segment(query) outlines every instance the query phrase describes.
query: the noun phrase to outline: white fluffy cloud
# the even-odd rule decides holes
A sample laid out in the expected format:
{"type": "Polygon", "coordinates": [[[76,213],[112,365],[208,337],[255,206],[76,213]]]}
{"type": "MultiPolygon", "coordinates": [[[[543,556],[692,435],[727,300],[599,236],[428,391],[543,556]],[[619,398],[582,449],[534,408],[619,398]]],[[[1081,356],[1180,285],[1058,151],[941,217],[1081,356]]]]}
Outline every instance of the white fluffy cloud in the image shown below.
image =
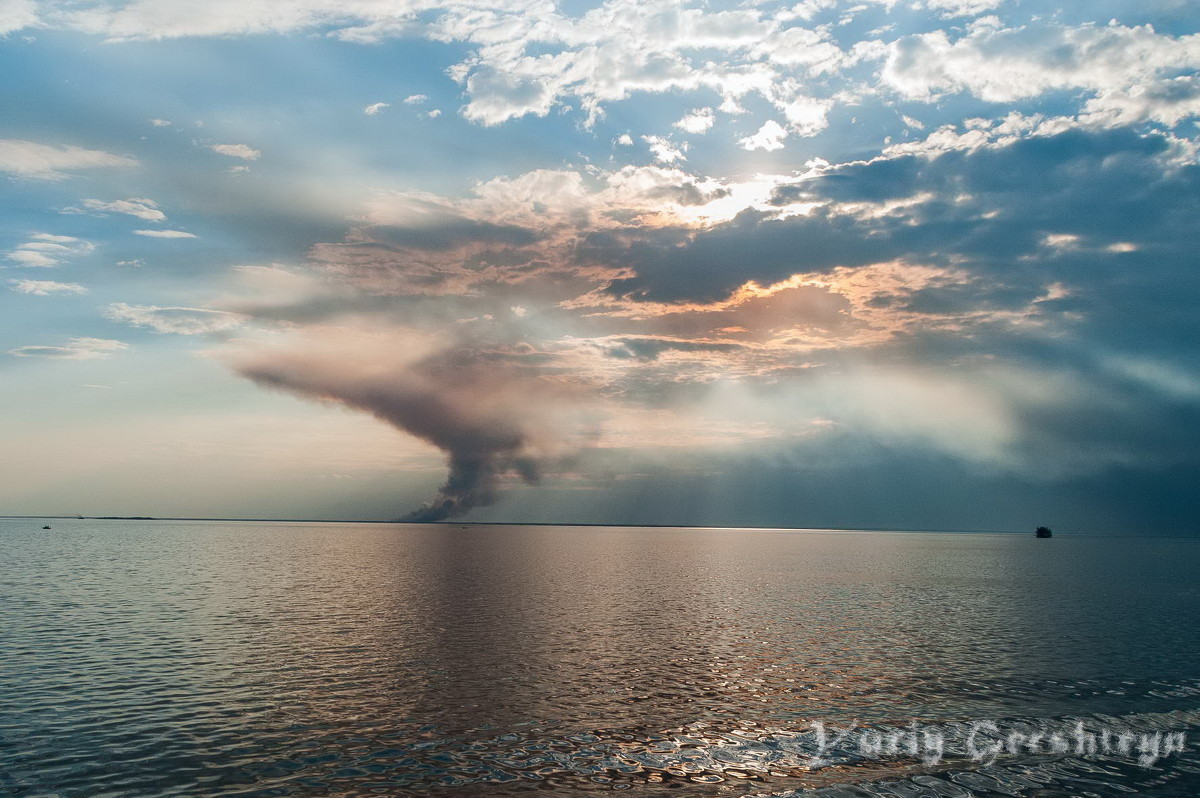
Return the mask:
{"type": "Polygon", "coordinates": [[[38,19],[36,6],[32,0],[0,0],[0,35],[2,35],[37,24],[38,19]]]}
{"type": "Polygon", "coordinates": [[[63,346],[31,345],[8,350],[8,354],[16,357],[76,360],[106,359],[121,351],[129,349],[128,345],[118,340],[85,337],[71,339],[63,346]]]}
{"type": "MultiPolygon", "coordinates": [[[[824,131],[834,107],[855,104],[885,88],[911,101],[935,102],[947,94],[968,93],[988,102],[1015,103],[1063,90],[1080,92],[1071,111],[1088,124],[1110,126],[1150,121],[1173,126],[1200,115],[1200,93],[1194,73],[1200,66],[1200,35],[1174,36],[1117,23],[1068,27],[1035,15],[1023,26],[1005,27],[1013,17],[981,16],[1008,7],[1000,0],[867,0],[867,5],[833,0],[806,0],[797,4],[756,2],[725,9],[688,1],[607,0],[574,15],[552,0],[480,0],[466,3],[426,0],[217,0],[198,5],[180,0],[87,0],[57,9],[44,8],[40,25],[80,30],[116,39],[153,40],[189,36],[224,36],[315,32],[362,44],[400,36],[418,36],[463,47],[467,54],[447,71],[464,89],[463,117],[481,125],[498,125],[527,115],[544,116],[555,110],[580,110],[591,125],[614,103],[638,94],[707,93],[723,113],[742,114],[760,105],[745,100],[755,95],[769,106],[759,133],[740,139],[743,148],[781,150],[785,135],[804,138],[824,131]],[[920,21],[906,29],[928,31],[888,41],[890,26],[881,27],[856,43],[837,38],[838,27],[869,6],[918,12],[920,21]]],[[[0,143],[0,168],[29,176],[56,177],[58,168],[28,154],[6,154],[0,143]]],[[[692,136],[708,132],[716,122],[713,108],[701,107],[686,113],[674,126],[692,136]]],[[[246,144],[211,144],[210,150],[250,162],[261,154],[246,144]]],[[[57,160],[90,161],[82,165],[114,165],[112,154],[61,151],[57,160]]],[[[33,7],[27,0],[7,0],[12,19],[27,19],[33,7]]],[[[683,158],[682,147],[655,150],[661,163],[683,158]]],[[[394,102],[417,106],[430,102],[426,94],[413,94],[394,102]]],[[[376,101],[362,110],[375,116],[390,104],[376,101]]]]}
{"type": "Polygon", "coordinates": [[[1094,115],[1112,114],[1116,120],[1149,119],[1172,123],[1196,111],[1194,78],[1172,81],[1172,71],[1200,69],[1200,34],[1176,37],[1159,34],[1151,26],[1129,27],[1112,24],[1107,26],[998,28],[988,25],[975,27],[966,35],[953,41],[944,30],[904,37],[891,44],[882,76],[884,82],[905,97],[929,101],[951,93],[968,92],[988,102],[1009,103],[1036,97],[1052,90],[1077,89],[1095,94],[1085,110],[1094,115]]]}
{"type": "MultiPolygon", "coordinates": [[[[705,91],[717,95],[721,111],[744,113],[743,98],[758,94],[791,136],[811,136],[827,128],[827,115],[837,104],[853,104],[882,85],[911,100],[932,102],[949,93],[968,92],[988,102],[1017,102],[1062,89],[1091,93],[1084,113],[1092,124],[1113,125],[1148,120],[1171,125],[1196,116],[1200,105],[1189,71],[1200,67],[1200,35],[1170,37],[1145,26],[1104,25],[1062,26],[1035,17],[1024,27],[1008,27],[990,13],[1005,5],[1002,0],[867,0],[871,6],[906,7],[924,14],[926,23],[946,27],[946,19],[972,18],[960,36],[936,29],[886,42],[887,26],[854,44],[835,39],[836,24],[818,24],[820,15],[836,13],[841,24],[867,6],[832,0],[809,0],[796,4],[751,3],[733,8],[714,8],[700,3],[608,0],[574,15],[550,0],[483,0],[467,3],[425,0],[219,0],[198,5],[177,0],[87,0],[66,9],[45,10],[39,24],[87,31],[117,40],[319,32],[362,43],[409,35],[466,46],[468,53],[449,73],[465,90],[464,118],[487,126],[529,115],[543,116],[558,108],[580,109],[590,124],[604,114],[607,105],[634,95],[705,91]]],[[[694,136],[710,130],[715,118],[711,108],[698,108],[677,121],[676,127],[694,136]]],[[[780,149],[784,138],[772,126],[741,143],[762,150],[780,149]]],[[[245,144],[214,144],[211,149],[229,157],[254,161],[261,153],[245,144]]],[[[33,6],[26,0],[7,0],[12,19],[27,19],[33,6]]],[[[430,100],[425,94],[410,94],[400,102],[417,106],[430,100]]],[[[53,175],[55,167],[26,167],[25,174],[53,175]]],[[[363,108],[367,115],[379,114],[389,103],[377,102],[363,108]]]]}
{"type": "Polygon", "coordinates": [[[48,180],[61,179],[67,170],[109,167],[136,166],[138,162],[131,158],[97,150],[90,150],[70,145],[50,145],[26,140],[12,139],[0,139],[0,171],[26,178],[48,180]]]}
{"type": "Polygon", "coordinates": [[[209,149],[219,154],[229,157],[237,158],[245,160],[256,160],[260,157],[261,152],[244,144],[215,144],[209,145],[209,149]]]}
{"type": "Polygon", "coordinates": [[[924,0],[923,7],[940,12],[946,17],[963,16],[974,16],[998,8],[1005,0],[924,0]]]}
{"type": "MultiPolygon", "coordinates": [[[[354,36],[356,27],[372,26],[381,33],[399,34],[414,13],[437,5],[421,0],[278,0],[209,0],[202,4],[178,0],[100,0],[47,12],[46,17],[59,24],[114,39],[154,40],[194,36],[216,36],[281,34],[334,26],[342,27],[346,36],[354,36]]],[[[370,35],[364,30],[358,37],[370,35]]]]}
{"type": "Polygon", "coordinates": [[[909,155],[936,157],[944,153],[956,151],[970,151],[1007,146],[1022,137],[1052,135],[1075,125],[1074,120],[1058,117],[1048,119],[1039,114],[1027,116],[1014,112],[999,121],[976,118],[966,120],[962,126],[944,125],[933,131],[923,139],[892,144],[885,148],[882,153],[884,158],[909,155]]]}
{"type": "Polygon", "coordinates": [[[827,114],[833,103],[827,100],[822,100],[807,96],[798,96],[780,105],[788,122],[790,130],[800,136],[813,136],[828,127],[827,114]]]}
{"type": "Polygon", "coordinates": [[[202,308],[184,307],[165,307],[145,305],[131,305],[124,303],[115,303],[106,308],[105,316],[112,320],[150,329],[155,332],[185,335],[194,335],[217,332],[234,328],[244,323],[245,317],[236,313],[202,308]]]}
{"type": "Polygon", "coordinates": [[[754,45],[752,52],[757,56],[778,65],[792,67],[802,67],[816,74],[823,74],[837,69],[846,59],[846,54],[831,40],[827,31],[821,28],[808,28],[801,25],[783,28],[773,28],[772,32],[754,45]]]}
{"type": "Polygon", "coordinates": [[[86,211],[100,214],[111,213],[119,213],[133,216],[147,221],[164,222],[167,216],[157,206],[153,200],[142,198],[131,198],[126,200],[104,201],[93,199],[85,199],[81,201],[80,208],[65,209],[69,212],[86,211]]]}
{"type": "Polygon", "coordinates": [[[1172,78],[1163,78],[1141,85],[1130,86],[1127,90],[1107,91],[1084,104],[1082,119],[1086,122],[1108,126],[1134,124],[1145,121],[1151,121],[1174,127],[1186,119],[1200,117],[1200,75],[1186,75],[1172,78]]]}
{"type": "Polygon", "coordinates": [[[773,120],[769,120],[754,134],[738,141],[745,150],[758,150],[771,151],[782,149],[788,134],[787,130],[781,125],[773,120]]]}
{"type": "Polygon", "coordinates": [[[5,258],[19,266],[47,268],[56,267],[68,259],[89,254],[96,249],[92,243],[79,238],[42,233],[34,233],[29,240],[7,253],[5,258]]]}
{"type": "Polygon", "coordinates": [[[140,236],[167,239],[190,239],[199,238],[194,234],[178,230],[162,230],[141,229],[132,231],[133,233],[140,236]]]}
{"type": "Polygon", "coordinates": [[[686,142],[676,143],[665,137],[653,136],[642,136],[643,140],[647,143],[655,160],[665,164],[673,164],[686,160],[685,152],[687,148],[686,142]]]}
{"type": "MultiPolygon", "coordinates": [[[[632,0],[611,0],[575,19],[552,12],[534,15],[493,12],[482,14],[448,13],[438,21],[433,35],[477,44],[478,56],[455,67],[450,73],[465,86],[469,100],[463,112],[469,119],[488,125],[529,114],[544,115],[555,105],[573,99],[593,118],[603,112],[604,105],[639,92],[656,93],[710,89],[729,99],[757,91],[773,101],[786,101],[782,70],[788,74],[813,71],[817,66],[807,57],[766,62],[753,50],[781,30],[780,22],[762,9],[711,10],[678,4],[649,4],[632,0]],[[553,54],[534,53],[547,44],[557,49],[553,54]],[[706,54],[720,52],[720,59],[706,54]]],[[[817,62],[836,61],[841,51],[820,32],[812,36],[826,45],[817,62]]],[[[779,54],[809,52],[804,48],[778,47],[779,54]]]]}
{"type": "Polygon", "coordinates": [[[692,134],[703,134],[713,127],[715,120],[715,115],[712,108],[700,108],[690,112],[673,124],[675,127],[692,134]]]}
{"type": "Polygon", "coordinates": [[[39,296],[48,296],[54,294],[84,294],[89,291],[81,284],[38,280],[10,279],[9,283],[13,291],[24,294],[39,296]]]}

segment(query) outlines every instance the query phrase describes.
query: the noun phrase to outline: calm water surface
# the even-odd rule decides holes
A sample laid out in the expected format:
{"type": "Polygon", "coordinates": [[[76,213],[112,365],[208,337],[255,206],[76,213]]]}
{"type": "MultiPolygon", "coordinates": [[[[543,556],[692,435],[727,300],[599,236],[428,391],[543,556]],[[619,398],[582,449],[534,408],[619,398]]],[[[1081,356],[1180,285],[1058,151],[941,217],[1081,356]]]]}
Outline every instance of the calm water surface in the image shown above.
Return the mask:
{"type": "Polygon", "coordinates": [[[665,529],[100,521],[9,521],[0,522],[0,796],[495,796],[623,791],[632,795],[1031,796],[1200,795],[1200,541],[1060,536],[1048,541],[1013,535],[665,529]],[[954,735],[978,720],[1029,726],[1088,724],[1188,733],[1188,750],[1143,768],[1131,757],[1017,752],[988,765],[953,756],[930,766],[911,756],[870,757],[847,743],[814,764],[814,722],[888,732],[916,723],[954,735]]]}

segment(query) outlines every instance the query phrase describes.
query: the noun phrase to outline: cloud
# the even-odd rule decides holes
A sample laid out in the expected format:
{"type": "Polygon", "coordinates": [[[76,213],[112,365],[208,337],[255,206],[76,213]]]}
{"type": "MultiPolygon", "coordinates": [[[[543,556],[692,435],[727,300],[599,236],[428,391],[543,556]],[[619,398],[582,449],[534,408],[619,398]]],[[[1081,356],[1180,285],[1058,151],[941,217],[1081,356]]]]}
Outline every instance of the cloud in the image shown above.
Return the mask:
{"type": "Polygon", "coordinates": [[[771,151],[782,149],[788,134],[787,130],[773,120],[769,120],[754,134],[738,141],[743,149],[771,151]]]}
{"type": "Polygon", "coordinates": [[[686,206],[697,206],[727,195],[723,182],[697,178],[677,167],[651,165],[622,167],[611,171],[567,169],[541,169],[513,177],[500,177],[477,184],[468,198],[454,199],[413,192],[379,193],[366,203],[363,217],[369,224],[431,231],[445,224],[460,224],[466,218],[481,231],[494,231],[500,226],[514,226],[529,231],[516,243],[529,243],[562,228],[613,227],[636,221],[645,223],[686,206]]]}
{"type": "Polygon", "coordinates": [[[996,120],[977,118],[966,119],[961,125],[948,124],[940,127],[922,139],[891,144],[884,148],[882,154],[886,159],[905,155],[932,156],[955,151],[969,151],[1003,148],[1025,139],[1052,136],[1082,127],[1077,120],[1064,117],[1045,117],[1039,114],[1025,115],[1018,112],[1011,112],[1006,117],[996,120]]]}
{"type": "Polygon", "coordinates": [[[685,284],[691,297],[709,300],[728,294],[750,278],[765,286],[800,272],[867,265],[902,258],[937,263],[1009,263],[1036,256],[1044,233],[1070,233],[1097,244],[1097,251],[1118,242],[1140,246],[1155,240],[1176,240],[1184,228],[1159,227],[1168,207],[1176,219],[1190,190],[1186,161],[1176,161],[1170,138],[1139,135],[1128,131],[1094,132],[1070,129],[1056,133],[989,141],[986,146],[897,153],[870,161],[823,167],[808,180],[776,185],[776,210],[749,208],[734,218],[687,234],[681,247],[679,233],[668,228],[606,243],[596,239],[580,253],[601,263],[624,264],[639,276],[613,282],[610,291],[637,291],[649,298],[671,299],[685,284]],[[730,271],[729,263],[745,264],[742,270],[730,271]],[[1123,197],[1125,212],[1119,212],[1116,197],[1123,197]],[[1090,192],[1102,192],[1112,199],[1102,200],[1090,192]],[[721,288],[710,292],[712,277],[721,288]]]}
{"type": "Polygon", "coordinates": [[[6,172],[24,178],[46,180],[64,179],[67,170],[135,166],[139,163],[131,158],[97,150],[91,150],[69,145],[49,145],[31,141],[14,139],[0,139],[0,172],[6,172]]]}
{"type": "MultiPolygon", "coordinates": [[[[848,22],[867,8],[814,0],[782,8],[768,3],[736,8],[649,5],[631,0],[607,0],[579,14],[504,0],[468,5],[408,0],[403,2],[303,0],[285,5],[259,0],[213,6],[201,14],[181,2],[95,2],[86,8],[45,14],[41,24],[82,30],[119,40],[321,32],[350,42],[369,43],[403,35],[462,45],[467,54],[447,71],[465,90],[464,118],[489,127],[528,115],[545,116],[555,109],[581,111],[586,126],[595,124],[610,105],[635,95],[701,92],[719,95],[721,110],[744,114],[743,99],[757,94],[795,137],[813,136],[827,128],[829,113],[837,106],[857,105],[883,87],[914,101],[932,102],[949,93],[968,92],[990,103],[1032,100],[1060,90],[1081,90],[1091,124],[1115,127],[1137,118],[1173,126],[1197,114],[1192,76],[1198,65],[1198,35],[1162,35],[1149,26],[1083,24],[1070,27],[1034,15],[1024,26],[1006,27],[997,16],[978,16],[1003,7],[1001,0],[916,0],[908,5],[923,32],[884,41],[888,25],[855,42],[835,35],[837,26],[809,22],[816,16],[837,11],[839,24],[848,22]],[[957,17],[974,17],[955,39],[943,27],[957,17]]],[[[711,128],[711,109],[700,108],[676,123],[695,136],[711,128]]],[[[257,152],[244,145],[213,145],[222,154],[251,160],[257,152]]],[[[429,101],[425,94],[412,94],[402,102],[415,105],[429,101]]],[[[755,149],[779,148],[778,133],[755,149]]],[[[894,0],[871,0],[892,13],[894,0]]]]}
{"type": "Polygon", "coordinates": [[[149,120],[151,124],[156,127],[167,127],[173,124],[170,120],[159,118],[153,118],[149,120]]]}
{"type": "Polygon", "coordinates": [[[664,164],[672,164],[686,160],[685,152],[689,148],[686,142],[676,143],[665,137],[653,136],[643,136],[642,138],[648,145],[655,160],[664,164]]]}
{"type": "Polygon", "coordinates": [[[211,150],[221,155],[246,160],[256,160],[260,157],[261,152],[244,144],[215,144],[208,145],[211,150]]]}
{"type": "Polygon", "coordinates": [[[833,104],[830,100],[821,100],[806,96],[799,96],[779,105],[788,122],[789,129],[798,136],[805,137],[816,135],[828,126],[827,115],[833,104]]]}
{"type": "Polygon", "coordinates": [[[119,213],[133,216],[148,221],[160,222],[166,220],[166,215],[161,211],[153,200],[141,198],[132,198],[126,200],[104,201],[93,199],[82,199],[80,208],[66,208],[65,212],[93,212],[98,214],[113,213],[119,213]]]}
{"type": "Polygon", "coordinates": [[[33,0],[3,0],[0,4],[0,36],[36,25],[38,21],[37,8],[33,0]]]}
{"type": "MultiPolygon", "coordinates": [[[[746,9],[711,11],[694,8],[668,9],[634,3],[629,0],[611,0],[574,20],[541,14],[537,22],[512,14],[504,15],[513,22],[508,35],[483,32],[468,19],[447,15],[439,26],[444,37],[480,43],[479,57],[456,67],[452,73],[462,83],[470,99],[463,112],[467,118],[490,126],[523,115],[545,115],[557,104],[574,98],[592,121],[603,112],[603,105],[640,92],[661,93],[707,88],[732,98],[754,91],[782,95],[783,82],[772,64],[758,61],[746,51],[769,36],[779,25],[758,11],[746,9]],[[559,45],[554,55],[535,55],[531,51],[544,44],[559,45]],[[720,52],[719,60],[695,57],[696,52],[720,52]]],[[[791,63],[788,69],[808,71],[810,64],[791,63]]]]}
{"type": "Polygon", "coordinates": [[[1130,86],[1127,90],[1106,92],[1087,101],[1083,107],[1081,117],[1084,122],[1111,127],[1132,125],[1147,121],[1159,123],[1172,128],[1186,120],[1200,117],[1200,76],[1194,74],[1162,78],[1142,84],[1130,86]]]}
{"type": "Polygon", "coordinates": [[[95,248],[92,243],[78,238],[44,233],[34,233],[30,240],[9,251],[4,257],[21,267],[29,267],[52,268],[60,265],[68,259],[84,256],[93,252],[95,248]]]}
{"type": "MultiPolygon", "coordinates": [[[[538,170],[511,178],[498,178],[478,184],[467,198],[452,199],[420,192],[379,192],[363,205],[359,226],[343,241],[317,244],[309,255],[337,281],[377,294],[443,296],[494,290],[498,284],[531,286],[540,278],[547,290],[564,290],[560,284],[595,284],[589,266],[576,263],[576,254],[589,235],[631,226],[679,223],[682,216],[703,215],[713,204],[729,200],[730,189],[717,181],[700,180],[679,169],[660,166],[629,166],[609,172],[598,170],[538,170]]],[[[605,266],[604,275],[614,272],[605,266]]]]}
{"type": "Polygon", "coordinates": [[[190,239],[199,238],[196,235],[185,231],[175,230],[161,230],[140,229],[132,231],[136,235],[146,237],[168,239],[190,239]]]}
{"type": "Polygon", "coordinates": [[[704,134],[715,124],[715,115],[712,108],[700,108],[690,112],[674,123],[675,127],[692,134],[704,134]]]}
{"type": "Polygon", "coordinates": [[[363,110],[364,114],[371,116],[377,115],[381,111],[386,108],[390,107],[390,104],[385,102],[379,102],[366,106],[363,110]]]}
{"type": "MultiPolygon", "coordinates": [[[[322,30],[347,41],[373,42],[390,37],[415,34],[438,41],[461,42],[472,49],[468,57],[453,67],[450,74],[462,83],[468,96],[464,117],[489,126],[528,114],[545,115],[555,106],[574,102],[593,121],[603,113],[603,105],[640,92],[657,93],[710,89],[731,102],[752,91],[786,104],[796,79],[831,71],[845,56],[826,31],[805,29],[766,9],[669,8],[623,0],[609,0],[581,15],[567,15],[559,9],[500,0],[477,7],[411,0],[397,4],[376,0],[335,3],[324,0],[303,0],[285,5],[251,0],[237,5],[223,4],[198,13],[186,4],[168,1],[151,3],[142,1],[124,4],[100,2],[83,9],[47,14],[48,22],[116,39],[159,39],[186,36],[236,36],[322,30]]],[[[417,93],[404,101],[413,105],[428,99],[417,93]]]]}
{"type": "Polygon", "coordinates": [[[25,346],[8,350],[8,354],[16,357],[29,358],[40,358],[70,360],[89,360],[110,358],[118,352],[129,349],[128,345],[117,340],[82,337],[70,339],[65,346],[45,346],[41,345],[25,346]]]}
{"type": "Polygon", "coordinates": [[[977,27],[955,41],[943,30],[903,37],[890,44],[882,82],[907,98],[930,101],[955,92],[968,92],[988,102],[1011,103],[1065,88],[1093,93],[1085,108],[1097,121],[1107,115],[1109,124],[1124,124],[1139,118],[1171,125],[1196,112],[1193,76],[1171,74],[1200,68],[1200,34],[1177,36],[1159,34],[1150,26],[1128,27],[1112,23],[1106,27],[1037,25],[1014,28],[977,27]]]}
{"type": "MultiPolygon", "coordinates": [[[[603,237],[633,235],[644,226],[707,224],[708,214],[727,219],[743,207],[734,194],[743,190],[711,181],[701,181],[679,169],[645,166],[604,171],[540,170],[512,178],[499,178],[476,186],[471,197],[455,199],[408,192],[379,193],[363,208],[362,223],[345,241],[317,244],[309,255],[328,277],[328,294],[335,307],[344,301],[332,287],[364,291],[375,297],[444,297],[448,303],[463,295],[504,296],[509,292],[524,292],[523,307],[532,293],[547,302],[573,298],[609,279],[629,276],[623,265],[590,259],[603,237]]],[[[755,189],[765,202],[770,185],[755,189]]]]}
{"type": "Polygon", "coordinates": [[[104,315],[109,319],[139,327],[147,328],[157,333],[184,335],[199,335],[226,331],[242,325],[247,319],[243,315],[226,311],[191,307],[164,307],[144,305],[131,305],[124,303],[115,303],[105,308],[104,315]]]}
{"type": "Polygon", "coordinates": [[[1003,4],[1004,0],[924,0],[923,7],[942,12],[944,16],[950,17],[961,16],[975,16],[997,8],[1003,4]]]}
{"type": "Polygon", "coordinates": [[[24,294],[40,296],[47,296],[55,294],[86,294],[89,290],[80,284],[49,281],[10,279],[11,290],[24,294]]]}
{"type": "Polygon", "coordinates": [[[15,262],[20,266],[35,267],[54,267],[60,265],[61,259],[57,258],[52,255],[40,251],[21,248],[9,252],[6,256],[8,260],[15,262]]]}

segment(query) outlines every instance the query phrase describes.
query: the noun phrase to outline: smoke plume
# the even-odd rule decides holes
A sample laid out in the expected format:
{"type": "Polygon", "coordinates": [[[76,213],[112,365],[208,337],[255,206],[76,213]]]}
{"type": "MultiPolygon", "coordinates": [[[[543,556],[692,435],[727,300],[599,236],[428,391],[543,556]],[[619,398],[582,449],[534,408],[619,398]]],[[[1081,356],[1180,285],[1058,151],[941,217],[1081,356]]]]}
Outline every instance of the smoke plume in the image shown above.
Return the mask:
{"type": "Polygon", "coordinates": [[[450,472],[435,497],[400,520],[429,522],[457,516],[495,501],[504,480],[512,474],[529,484],[536,484],[545,465],[573,452],[587,433],[579,392],[540,372],[537,360],[527,351],[457,345],[433,349],[427,340],[402,340],[373,333],[309,330],[284,344],[243,348],[226,357],[237,372],[261,385],[371,413],[396,428],[430,443],[445,452],[450,472]]]}

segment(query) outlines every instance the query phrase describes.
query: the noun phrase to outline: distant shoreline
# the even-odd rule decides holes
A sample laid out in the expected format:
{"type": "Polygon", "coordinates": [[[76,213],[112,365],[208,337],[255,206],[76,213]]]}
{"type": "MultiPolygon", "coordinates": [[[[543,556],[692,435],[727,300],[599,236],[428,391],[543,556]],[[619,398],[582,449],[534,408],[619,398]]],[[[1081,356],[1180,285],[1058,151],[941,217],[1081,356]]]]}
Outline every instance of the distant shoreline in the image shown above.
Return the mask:
{"type": "Polygon", "coordinates": [[[245,518],[121,516],[34,515],[0,515],[0,520],[63,520],[110,521],[219,522],[301,524],[349,524],[437,526],[517,526],[675,529],[752,530],[776,531],[937,533],[958,534],[1028,534],[1015,530],[876,527],[816,527],[699,525],[692,524],[546,522],[492,522],[452,521],[418,522],[398,520],[245,518]]]}

